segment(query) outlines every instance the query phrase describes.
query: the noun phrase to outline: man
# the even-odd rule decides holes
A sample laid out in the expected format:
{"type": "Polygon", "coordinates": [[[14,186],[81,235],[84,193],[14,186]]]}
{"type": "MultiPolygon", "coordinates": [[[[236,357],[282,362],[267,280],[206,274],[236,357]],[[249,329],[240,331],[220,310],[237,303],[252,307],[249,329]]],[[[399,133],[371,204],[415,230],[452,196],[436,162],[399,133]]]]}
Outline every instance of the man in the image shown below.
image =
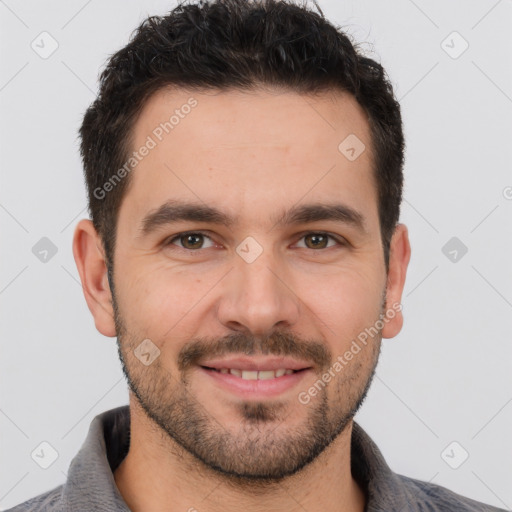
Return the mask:
{"type": "Polygon", "coordinates": [[[111,58],[102,76],[99,96],[86,113],[79,133],[92,221],[84,219],[76,226],[73,249],[87,303],[100,333],[118,340],[119,353],[130,390],[130,405],[99,414],[93,421],[83,447],[70,466],[66,483],[11,510],[221,511],[492,511],[497,509],[463,497],[444,488],[392,473],[371,438],[352,420],[367,394],[377,363],[382,338],[394,338],[402,328],[401,298],[411,251],[406,226],[398,223],[402,191],[403,139],[400,110],[381,66],[357,53],[346,36],[319,15],[295,4],[276,1],[219,0],[208,3],[181,5],[165,17],[145,20],[130,43],[111,58]]]}

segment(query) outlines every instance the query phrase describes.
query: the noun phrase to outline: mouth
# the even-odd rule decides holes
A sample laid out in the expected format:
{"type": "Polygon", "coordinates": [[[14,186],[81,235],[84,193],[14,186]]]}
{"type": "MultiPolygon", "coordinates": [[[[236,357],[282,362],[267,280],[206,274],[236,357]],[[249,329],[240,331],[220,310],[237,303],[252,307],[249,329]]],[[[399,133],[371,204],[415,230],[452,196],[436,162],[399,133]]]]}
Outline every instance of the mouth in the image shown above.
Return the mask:
{"type": "Polygon", "coordinates": [[[245,380],[268,380],[278,378],[307,370],[307,368],[305,368],[298,370],[283,368],[275,370],[245,370],[234,368],[213,368],[205,366],[202,366],[202,368],[224,374],[229,374],[245,380]]]}
{"type": "Polygon", "coordinates": [[[313,373],[313,368],[309,363],[282,357],[261,359],[242,357],[220,360],[204,361],[198,368],[208,381],[205,385],[215,387],[232,395],[246,399],[262,399],[276,397],[290,391],[299,385],[307,375],[313,373]]]}

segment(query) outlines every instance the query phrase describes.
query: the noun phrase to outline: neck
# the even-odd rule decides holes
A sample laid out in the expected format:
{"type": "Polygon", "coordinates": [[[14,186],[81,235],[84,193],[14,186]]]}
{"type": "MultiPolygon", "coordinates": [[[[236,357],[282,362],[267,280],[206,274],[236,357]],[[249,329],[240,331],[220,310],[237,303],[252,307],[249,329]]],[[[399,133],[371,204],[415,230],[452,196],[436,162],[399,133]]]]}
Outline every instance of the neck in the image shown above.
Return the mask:
{"type": "Polygon", "coordinates": [[[147,510],[173,512],[238,512],[242,510],[249,512],[269,512],[285,510],[293,512],[313,511],[332,512],[363,512],[365,504],[364,493],[351,474],[350,455],[352,421],[344,430],[315,460],[297,473],[276,482],[264,484],[256,481],[235,479],[209,468],[182,448],[158,428],[135,403],[131,400],[130,427],[130,450],[114,473],[115,482],[128,507],[134,512],[141,512],[147,510]]]}

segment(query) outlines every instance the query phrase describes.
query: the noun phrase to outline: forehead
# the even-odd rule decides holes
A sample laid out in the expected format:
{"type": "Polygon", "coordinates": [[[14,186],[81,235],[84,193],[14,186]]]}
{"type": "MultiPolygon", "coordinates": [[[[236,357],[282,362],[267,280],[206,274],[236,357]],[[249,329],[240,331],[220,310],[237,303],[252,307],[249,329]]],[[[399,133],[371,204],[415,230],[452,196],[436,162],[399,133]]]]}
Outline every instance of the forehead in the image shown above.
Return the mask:
{"type": "Polygon", "coordinates": [[[365,113],[352,96],[334,91],[315,96],[303,95],[288,91],[262,91],[244,92],[236,90],[199,92],[173,88],[160,90],[147,101],[133,128],[132,149],[140,155],[131,173],[131,183],[121,206],[120,217],[125,215],[132,224],[138,223],[149,211],[172,199],[191,200],[215,207],[242,220],[252,218],[262,223],[267,216],[269,222],[288,205],[304,201],[333,203],[341,201],[354,208],[364,209],[370,217],[376,217],[377,209],[369,127],[365,113]]]}

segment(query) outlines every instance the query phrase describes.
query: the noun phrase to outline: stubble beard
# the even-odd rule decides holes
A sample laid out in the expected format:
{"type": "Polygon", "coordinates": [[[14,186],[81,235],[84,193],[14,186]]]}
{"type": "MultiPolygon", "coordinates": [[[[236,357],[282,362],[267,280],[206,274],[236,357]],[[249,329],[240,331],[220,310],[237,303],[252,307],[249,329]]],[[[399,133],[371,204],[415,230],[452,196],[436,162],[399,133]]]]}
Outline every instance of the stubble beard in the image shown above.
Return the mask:
{"type": "MultiPolygon", "coordinates": [[[[366,397],[375,373],[382,337],[380,332],[366,347],[367,355],[359,354],[333,378],[328,385],[320,389],[307,405],[280,401],[239,401],[233,403],[234,416],[241,419],[236,427],[225,425],[222,419],[209,412],[190,390],[187,371],[170,371],[162,365],[164,351],[150,366],[145,366],[134,356],[133,351],[142,340],[127,333],[124,322],[116,305],[114,305],[118,352],[129,387],[147,417],[157,425],[174,447],[180,447],[231,484],[253,490],[266,488],[298,472],[313,461],[347,428],[366,397]],[[286,421],[291,409],[305,411],[303,422],[292,426],[286,421]],[[335,390],[330,396],[327,392],[330,387],[335,390]]],[[[307,344],[287,332],[268,337],[258,345],[264,353],[296,355],[303,354],[297,347],[307,344]]],[[[223,351],[244,347],[244,353],[254,353],[255,344],[252,337],[237,333],[216,342],[216,347],[224,346],[223,351]]],[[[320,350],[322,366],[317,379],[331,366],[334,360],[324,343],[315,342],[316,348],[320,350]]],[[[188,355],[198,355],[198,347],[212,346],[198,340],[188,355]]],[[[192,368],[193,361],[184,357],[180,362],[187,361],[186,368],[192,368]]]]}

